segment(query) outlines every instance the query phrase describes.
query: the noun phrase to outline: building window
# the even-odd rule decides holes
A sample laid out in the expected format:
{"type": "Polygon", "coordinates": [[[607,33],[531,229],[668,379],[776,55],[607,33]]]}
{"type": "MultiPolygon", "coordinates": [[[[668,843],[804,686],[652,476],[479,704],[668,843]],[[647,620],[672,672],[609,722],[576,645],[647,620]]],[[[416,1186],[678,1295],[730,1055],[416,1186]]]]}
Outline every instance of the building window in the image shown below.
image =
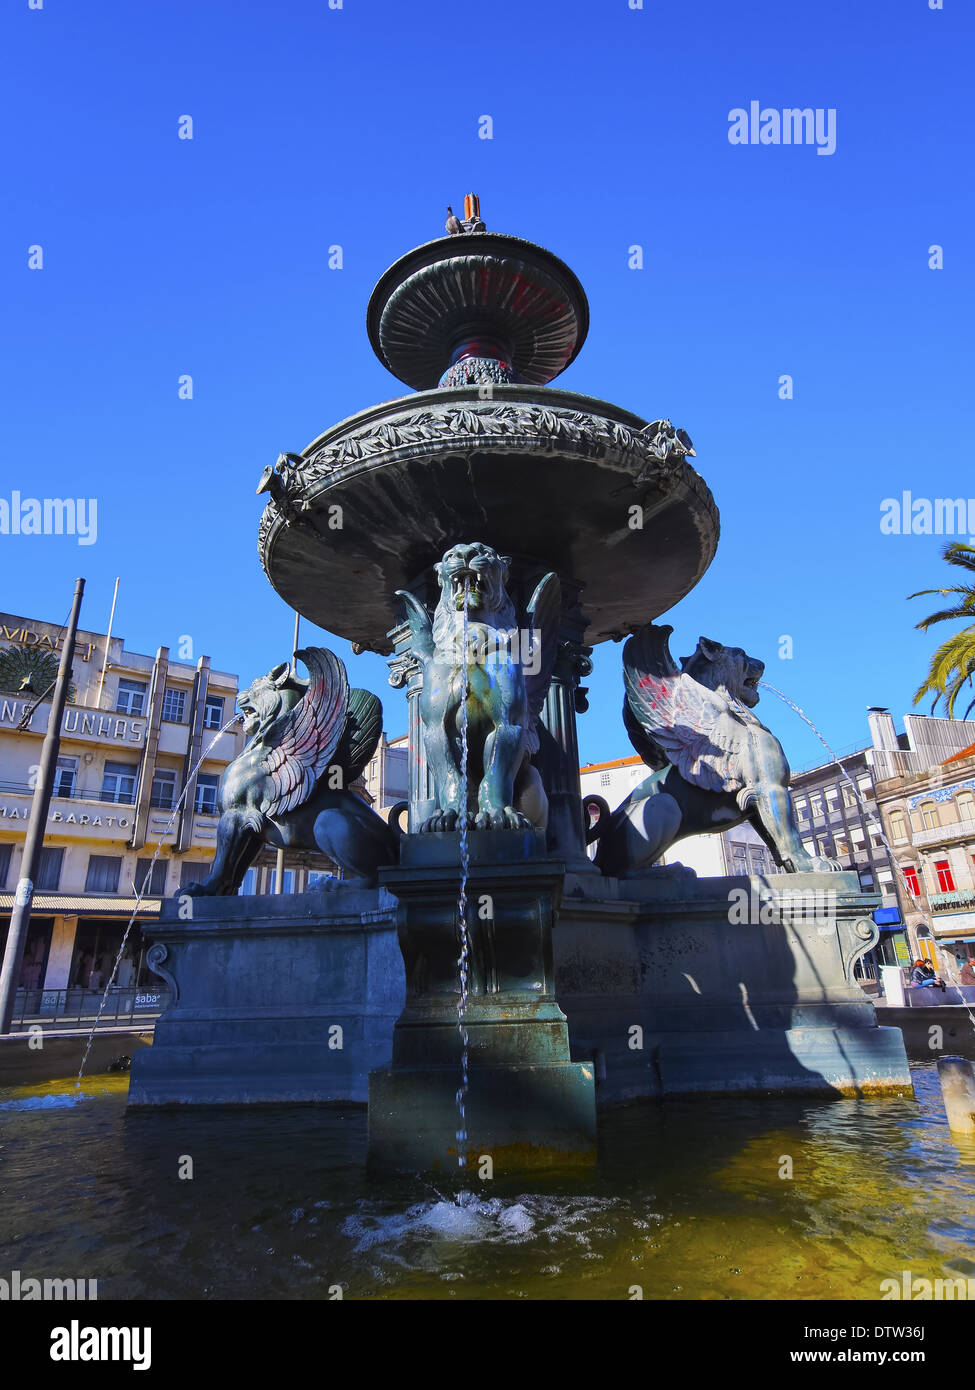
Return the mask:
{"type": "Polygon", "coordinates": [[[803,839],[802,842],[803,847],[808,854],[812,855],[816,855],[816,846],[812,839],[803,839]]]}
{"type": "Polygon", "coordinates": [[[921,808],[922,822],[923,828],[928,829],[938,828],[940,824],[939,808],[935,802],[925,803],[921,808]]]}
{"type": "Polygon", "coordinates": [[[64,853],[64,848],[42,848],[39,861],[35,884],[35,890],[53,892],[59,889],[64,853]]]}
{"type": "Polygon", "coordinates": [[[245,873],[238,892],[242,896],[249,896],[256,895],[257,891],[257,868],[251,867],[245,873]]]}
{"type": "Polygon", "coordinates": [[[850,853],[850,846],[844,830],[837,830],[834,836],[835,852],[836,856],[848,856],[850,853]]]}
{"type": "Polygon", "coordinates": [[[972,793],[967,791],[959,794],[955,802],[959,822],[975,819],[975,798],[972,793]]]}
{"type": "Polygon", "coordinates": [[[844,806],[849,809],[853,809],[859,804],[853,788],[848,783],[844,783],[842,787],[842,793],[844,806]]]}
{"type": "Polygon", "coordinates": [[[193,882],[202,883],[209,875],[211,865],[205,861],[185,861],[180,865],[179,886],[182,888],[193,882]]]}
{"type": "Polygon", "coordinates": [[[176,787],[177,775],[175,769],[158,769],[154,771],[150,797],[150,806],[157,809],[172,810],[176,799],[176,787]]]}
{"type": "Polygon", "coordinates": [[[117,763],[106,760],[103,776],[101,795],[101,800],[131,805],[134,801],[138,772],[137,764],[117,763]]]}
{"type": "Polygon", "coordinates": [[[814,818],[824,816],[822,796],[817,792],[810,795],[810,807],[811,813],[814,818]]]}
{"type": "Polygon", "coordinates": [[[874,798],[874,790],[871,778],[868,774],[863,774],[857,777],[857,786],[860,796],[864,799],[870,799],[874,798]]]}
{"type": "Polygon", "coordinates": [[[909,892],[914,899],[919,899],[921,895],[921,889],[917,869],[912,866],[908,866],[903,869],[904,878],[909,892]]]}
{"type": "Polygon", "coordinates": [[[866,871],[862,871],[858,874],[861,889],[872,890],[874,882],[873,874],[866,871]]]}
{"type": "Polygon", "coordinates": [[[934,866],[937,877],[939,891],[943,893],[952,892],[955,890],[955,884],[950,865],[948,860],[941,860],[935,862],[934,866]]]}
{"type": "Polygon", "coordinates": [[[9,844],[0,844],[0,889],[5,888],[12,856],[13,845],[9,844]]]}
{"type": "Polygon", "coordinates": [[[115,894],[118,889],[122,863],[122,857],[91,855],[89,859],[85,892],[115,894]]]}
{"type": "Polygon", "coordinates": [[[151,858],[137,859],[135,882],[136,892],[156,897],[164,896],[168,861],[160,857],[153,863],[151,858]],[[146,883],[147,875],[150,875],[150,865],[151,869],[150,881],[146,883]]]}
{"type": "MultiPolygon", "coordinates": [[[[334,882],[336,876],[330,872],[310,870],[308,873],[306,886],[309,891],[326,886],[329,882],[334,882]]],[[[249,870],[248,874],[255,871],[249,870]]]]}
{"type": "Polygon", "coordinates": [[[115,711],[133,716],[144,714],[147,689],[147,683],[128,679],[120,679],[118,688],[115,711]]]}
{"type": "MultiPolygon", "coordinates": [[[[294,887],[295,875],[293,870],[285,869],[283,879],[283,893],[288,894],[294,892],[294,887]]],[[[267,891],[270,895],[276,893],[276,869],[271,869],[268,874],[268,886],[267,891]]]]}
{"type": "Polygon", "coordinates": [[[213,815],[217,814],[217,794],[219,783],[219,777],[215,775],[202,773],[197,775],[197,781],[194,804],[196,813],[213,815]]]}
{"type": "Polygon", "coordinates": [[[825,789],[825,798],[828,811],[832,812],[838,809],[839,799],[839,792],[837,787],[832,786],[825,789]]]}
{"type": "Polygon", "coordinates": [[[53,797],[68,798],[74,796],[75,783],[79,762],[78,757],[64,756],[58,756],[52,792],[53,797]]]}
{"type": "Polygon", "coordinates": [[[797,819],[802,820],[806,819],[807,815],[807,804],[805,800],[800,800],[796,799],[794,803],[794,807],[797,819]]]}
{"type": "Polygon", "coordinates": [[[184,717],[186,691],[167,686],[164,693],[161,717],[164,722],[183,723],[184,717]]]}
{"type": "Polygon", "coordinates": [[[891,835],[894,842],[902,842],[907,841],[909,837],[906,819],[903,813],[899,811],[893,811],[890,816],[891,835]]]}
{"type": "Polygon", "coordinates": [[[207,696],[205,703],[204,718],[204,728],[216,730],[222,728],[224,721],[224,699],[219,697],[207,696]]]}

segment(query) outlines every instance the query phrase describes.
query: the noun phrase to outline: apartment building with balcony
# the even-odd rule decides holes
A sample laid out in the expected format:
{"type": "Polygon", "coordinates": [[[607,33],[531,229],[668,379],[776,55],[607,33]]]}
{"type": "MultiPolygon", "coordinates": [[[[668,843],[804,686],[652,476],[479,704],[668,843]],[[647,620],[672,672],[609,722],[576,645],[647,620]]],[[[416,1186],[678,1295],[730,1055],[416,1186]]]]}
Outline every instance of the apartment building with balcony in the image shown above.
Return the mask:
{"type": "Polygon", "coordinates": [[[975,720],[960,721],[917,716],[905,717],[906,737],[895,741],[889,712],[880,710],[871,757],[877,799],[893,854],[898,895],[915,955],[928,957],[947,978],[955,981],[963,961],[975,958],[975,720]]]}
{"type": "MultiPolygon", "coordinates": [[[[138,924],[156,916],[162,899],[186,882],[207,875],[216,847],[217,787],[223,769],[243,747],[239,726],[220,732],[234,713],[238,684],[235,674],[214,670],[205,655],[192,664],[172,658],[168,647],[160,647],[154,657],[128,651],[122,638],[82,629],[77,636],[70,695],[62,720],[60,753],[33,901],[30,930],[21,973],[21,987],[33,991],[97,990],[107,983],[137,898],[136,886],[149,881],[117,977],[120,987],[137,989],[152,978],[144,962],[146,943],[138,924]]],[[[0,949],[5,945],[42,744],[50,711],[51,684],[62,639],[57,624],[0,612],[0,687],[0,714],[0,949]]]]}

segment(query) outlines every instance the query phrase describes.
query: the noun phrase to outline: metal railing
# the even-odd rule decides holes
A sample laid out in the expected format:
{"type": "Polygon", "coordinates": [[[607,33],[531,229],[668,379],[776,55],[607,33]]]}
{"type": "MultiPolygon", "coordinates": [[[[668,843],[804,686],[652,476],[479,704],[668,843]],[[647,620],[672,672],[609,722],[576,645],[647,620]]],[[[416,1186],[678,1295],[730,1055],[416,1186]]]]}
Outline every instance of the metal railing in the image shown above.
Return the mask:
{"type": "MultiPolygon", "coordinates": [[[[86,789],[75,786],[58,785],[56,782],[52,796],[52,800],[91,801],[112,804],[133,805],[135,801],[135,792],[121,792],[108,793],[100,789],[86,789]]],[[[33,788],[27,782],[0,781],[0,794],[5,793],[33,797],[33,788]]]]}
{"type": "Polygon", "coordinates": [[[104,991],[76,987],[64,989],[17,989],[12,1023],[22,1025],[53,1023],[59,1026],[70,1024],[91,1024],[98,1018],[101,1025],[155,1019],[172,1004],[172,991],[166,986],[147,985],[138,987],[113,986],[99,1020],[99,1011],[104,991]]]}

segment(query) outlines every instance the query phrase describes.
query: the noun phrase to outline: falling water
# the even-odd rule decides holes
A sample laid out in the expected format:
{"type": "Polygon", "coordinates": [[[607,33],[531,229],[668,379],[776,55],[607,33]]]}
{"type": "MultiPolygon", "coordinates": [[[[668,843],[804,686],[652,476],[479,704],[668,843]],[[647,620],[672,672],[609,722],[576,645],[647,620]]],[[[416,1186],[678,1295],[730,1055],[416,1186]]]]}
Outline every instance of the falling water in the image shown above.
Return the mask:
{"type": "Polygon", "coordinates": [[[885,835],[878,811],[868,806],[861,794],[856,783],[817,727],[800,707],[781,691],[767,682],[761,680],[760,685],[775,694],[795,712],[799,715],[815,734],[830,756],[830,760],[839,768],[843,777],[850,787],[865,816],[870,818],[871,830],[876,830],[891,858],[892,863],[896,863],[893,848],[885,835]]]}
{"type": "Polygon", "coordinates": [[[80,1088],[93,1040],[122,959],[128,937],[144,897],[151,882],[152,871],[162,849],[164,840],[171,830],[193,780],[199,768],[208,756],[220,737],[244,717],[238,712],[219,730],[192,769],[186,780],[186,784],[175,804],[170,818],[159,839],[141,886],[133,884],[136,892],[136,903],[125,929],[120,946],[95,1019],[88,1037],[75,1087],[80,1088]]]}
{"type": "Polygon", "coordinates": [[[467,1140],[466,1115],[466,1103],[469,1081],[469,1037],[464,1018],[468,995],[469,963],[469,939],[467,927],[467,885],[469,870],[468,820],[468,714],[467,703],[469,687],[468,663],[469,621],[469,579],[465,578],[463,600],[460,733],[461,737],[460,834],[460,884],[458,902],[458,916],[461,944],[458,962],[460,986],[457,1015],[461,1047],[461,1083],[456,1093],[458,1113],[458,1128],[456,1133],[459,1168],[466,1167],[465,1144],[467,1140]]]}
{"type": "MultiPolygon", "coordinates": [[[[871,829],[875,829],[887,850],[892,865],[896,867],[896,857],[892,846],[886,836],[878,812],[867,805],[856,784],[837,755],[817,727],[801,708],[782,692],[767,682],[761,680],[760,685],[775,694],[795,712],[799,715],[812,730],[829,754],[831,760],[840,770],[865,814],[871,821],[871,829]]],[[[975,1032],[975,1014],[970,1006],[962,999],[962,1004],[975,1032]]]]}

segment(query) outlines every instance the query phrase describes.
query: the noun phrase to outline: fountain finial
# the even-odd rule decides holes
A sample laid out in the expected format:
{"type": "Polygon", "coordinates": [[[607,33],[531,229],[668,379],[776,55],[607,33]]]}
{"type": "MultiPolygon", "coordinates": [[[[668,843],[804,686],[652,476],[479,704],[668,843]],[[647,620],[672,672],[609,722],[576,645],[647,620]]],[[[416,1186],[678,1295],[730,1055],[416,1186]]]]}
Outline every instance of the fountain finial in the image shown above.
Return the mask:
{"type": "Polygon", "coordinates": [[[572,271],[548,250],[517,237],[488,232],[481,218],[478,194],[465,194],[463,222],[448,208],[446,235],[406,253],[381,277],[371,296],[367,317],[370,340],[380,360],[395,375],[417,390],[498,383],[546,384],[566,368],[579,351],[588,330],[588,306],[584,290],[572,271]]]}

